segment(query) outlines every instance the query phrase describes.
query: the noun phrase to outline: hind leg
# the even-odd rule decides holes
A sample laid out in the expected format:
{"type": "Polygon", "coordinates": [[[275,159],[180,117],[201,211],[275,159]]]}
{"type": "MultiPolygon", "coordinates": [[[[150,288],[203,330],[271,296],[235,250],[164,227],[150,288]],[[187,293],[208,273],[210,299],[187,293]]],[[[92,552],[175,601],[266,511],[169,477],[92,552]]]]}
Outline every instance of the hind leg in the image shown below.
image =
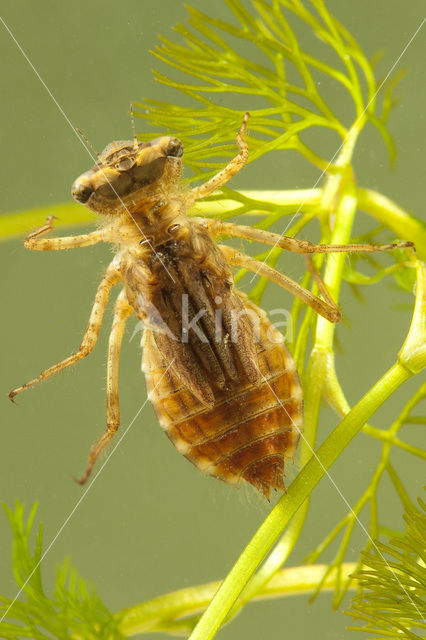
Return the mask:
{"type": "Polygon", "coordinates": [[[341,317],[340,311],[323,284],[318,273],[315,270],[312,264],[308,261],[308,267],[316,280],[321,282],[320,289],[325,298],[324,300],[316,296],[296,282],[286,276],[275,269],[261,262],[226,245],[218,245],[225,256],[230,266],[241,266],[269,279],[291,293],[297,296],[310,306],[318,313],[331,322],[338,322],[341,317]]]}
{"type": "Polygon", "coordinates": [[[129,305],[124,291],[122,291],[117,299],[115,307],[112,327],[109,339],[107,374],[107,429],[92,447],[89,456],[88,465],[83,475],[78,481],[79,484],[83,484],[87,481],[100,454],[105,447],[113,437],[118,429],[120,422],[119,397],[118,389],[119,367],[119,359],[123,335],[126,323],[129,316],[133,313],[133,309],[129,305]]]}

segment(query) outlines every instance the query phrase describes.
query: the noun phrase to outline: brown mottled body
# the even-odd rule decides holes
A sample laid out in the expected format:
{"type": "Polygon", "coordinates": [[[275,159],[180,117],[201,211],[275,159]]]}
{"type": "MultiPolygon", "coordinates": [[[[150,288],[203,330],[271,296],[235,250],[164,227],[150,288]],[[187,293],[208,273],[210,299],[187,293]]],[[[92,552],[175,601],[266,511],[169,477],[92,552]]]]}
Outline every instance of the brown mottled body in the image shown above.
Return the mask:
{"type": "Polygon", "coordinates": [[[156,253],[147,248],[139,260],[122,252],[120,263],[127,299],[145,326],[143,342],[143,365],[150,397],[162,426],[177,449],[202,471],[235,485],[242,480],[247,480],[268,497],[271,489],[283,489],[284,458],[293,458],[303,423],[302,390],[293,361],[285,346],[282,335],[269,322],[265,313],[234,289],[231,272],[221,251],[201,224],[194,222],[174,239],[156,247],[156,253]],[[186,295],[189,322],[201,313],[198,323],[201,335],[190,329],[187,335],[181,333],[184,323],[182,303],[186,295]]]}
{"type": "Polygon", "coordinates": [[[284,459],[294,459],[303,423],[303,405],[302,390],[293,360],[284,344],[282,336],[269,322],[264,312],[255,305],[245,300],[252,322],[254,315],[258,320],[258,338],[255,344],[260,380],[256,386],[247,377],[243,369],[239,368],[237,380],[229,380],[225,388],[219,388],[211,375],[209,380],[214,394],[214,404],[209,408],[187,390],[173,368],[167,369],[167,361],[157,347],[154,333],[146,329],[143,339],[143,368],[150,397],[161,425],[176,448],[202,471],[234,485],[245,479],[269,498],[270,489],[283,489],[284,459]]]}
{"type": "Polygon", "coordinates": [[[318,297],[276,270],[228,246],[215,244],[214,236],[229,235],[262,242],[300,253],[343,251],[373,251],[413,246],[411,242],[394,245],[317,245],[258,229],[212,219],[188,218],[187,211],[199,200],[223,185],[243,167],[249,156],[245,135],[249,114],[245,114],[237,139],[239,152],[217,175],[194,189],[184,190],[179,185],[183,145],[176,137],[161,137],[150,142],[120,141],[110,143],[98,157],[96,164],[73,182],[72,193],[74,198],[105,218],[105,226],[91,233],[71,237],[49,238],[42,237],[51,230],[53,217],[48,218],[45,225],[26,236],[25,245],[30,250],[55,250],[85,247],[101,242],[112,243],[118,248],[98,287],[88,325],[79,349],[75,353],[41,372],[39,376],[15,389],[9,395],[11,399],[24,390],[74,364],[89,354],[95,346],[112,287],[122,281],[124,286],[116,300],[108,350],[107,383],[107,428],[91,449],[87,468],[79,483],[88,479],[98,457],[119,427],[118,374],[120,349],[127,318],[135,312],[145,327],[143,364],[149,392],[160,421],[175,446],[200,469],[231,484],[246,480],[268,497],[271,489],[283,489],[284,460],[294,456],[303,422],[302,392],[297,372],[280,334],[271,324],[263,311],[243,297],[234,287],[231,266],[242,266],[264,276],[296,295],[331,322],[339,321],[340,312],[308,258],[307,265],[322,297],[318,297]]]}

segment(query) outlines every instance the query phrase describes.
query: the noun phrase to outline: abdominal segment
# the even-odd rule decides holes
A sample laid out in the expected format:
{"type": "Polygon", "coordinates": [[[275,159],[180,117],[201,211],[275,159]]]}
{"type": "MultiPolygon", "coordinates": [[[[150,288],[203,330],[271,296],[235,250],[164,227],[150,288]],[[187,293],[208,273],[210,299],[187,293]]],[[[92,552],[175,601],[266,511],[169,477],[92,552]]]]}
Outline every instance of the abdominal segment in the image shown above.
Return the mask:
{"type": "Polygon", "coordinates": [[[212,373],[209,380],[214,394],[213,406],[207,406],[191,393],[172,365],[164,357],[157,346],[155,334],[150,328],[144,331],[142,368],[145,373],[149,395],[161,425],[177,449],[203,472],[235,485],[244,480],[250,483],[269,499],[271,489],[284,489],[283,475],[285,459],[294,459],[301,430],[303,426],[303,403],[301,386],[293,360],[284,344],[282,336],[271,324],[262,310],[247,300],[243,300],[255,337],[259,374],[257,384],[249,380],[238,361],[238,377],[226,378],[226,385],[216,384],[212,373]]]}

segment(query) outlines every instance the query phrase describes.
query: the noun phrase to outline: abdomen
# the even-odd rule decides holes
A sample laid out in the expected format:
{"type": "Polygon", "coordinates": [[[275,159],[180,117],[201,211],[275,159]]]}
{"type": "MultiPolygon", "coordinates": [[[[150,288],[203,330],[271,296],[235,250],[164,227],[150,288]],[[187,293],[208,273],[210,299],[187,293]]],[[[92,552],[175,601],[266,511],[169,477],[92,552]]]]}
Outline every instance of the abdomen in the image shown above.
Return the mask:
{"type": "Polygon", "coordinates": [[[256,339],[259,369],[261,373],[260,384],[256,387],[246,379],[242,370],[239,380],[230,381],[226,389],[214,389],[215,404],[209,409],[190,393],[164,360],[156,345],[152,331],[145,330],[142,344],[144,348],[142,368],[145,374],[148,392],[161,425],[176,448],[180,452],[203,472],[235,485],[244,480],[252,484],[269,499],[270,489],[284,489],[283,477],[285,460],[294,458],[303,422],[303,403],[301,386],[293,360],[284,343],[282,335],[269,321],[265,313],[251,302],[243,299],[256,339]]]}

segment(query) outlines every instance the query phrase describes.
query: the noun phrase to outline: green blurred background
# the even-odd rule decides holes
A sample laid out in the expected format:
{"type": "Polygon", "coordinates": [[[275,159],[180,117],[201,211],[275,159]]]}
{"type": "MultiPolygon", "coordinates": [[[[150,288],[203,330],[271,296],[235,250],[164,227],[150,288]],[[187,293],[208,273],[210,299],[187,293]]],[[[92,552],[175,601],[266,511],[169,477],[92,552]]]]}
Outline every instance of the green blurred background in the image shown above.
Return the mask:
{"type": "MultiPolygon", "coordinates": [[[[0,244],[0,270],[2,277],[1,461],[1,499],[11,506],[17,497],[29,507],[37,500],[47,546],[83,493],[71,478],[84,470],[89,447],[104,428],[106,360],[106,346],[111,316],[108,312],[96,351],[77,367],[19,397],[17,408],[8,402],[7,392],[76,349],[81,339],[96,287],[112,252],[104,246],[50,254],[24,251],[21,240],[0,244]]],[[[147,404],[42,563],[46,587],[53,585],[54,566],[69,555],[83,577],[96,584],[103,600],[113,611],[170,590],[219,578],[227,572],[270,508],[248,488],[238,491],[202,475],[175,451],[156,422],[152,407],[147,404]]],[[[147,97],[172,101],[181,99],[158,85],[151,77],[151,68],[160,66],[149,53],[159,35],[171,36],[171,27],[187,15],[181,0],[128,0],[125,4],[104,0],[60,2],[19,0],[3,3],[3,18],[70,120],[101,150],[110,140],[130,137],[129,102],[147,97]]],[[[74,178],[91,165],[87,153],[5,29],[0,24],[0,55],[2,72],[1,129],[2,141],[1,212],[67,201],[74,178]]],[[[397,66],[410,69],[398,90],[401,100],[391,116],[390,127],[399,148],[396,168],[390,172],[384,144],[372,128],[362,134],[355,162],[359,184],[379,190],[421,217],[424,210],[424,133],[426,105],[425,71],[426,37],[424,28],[397,66]]],[[[355,402],[393,362],[408,328],[412,296],[394,290],[390,279],[363,291],[367,302],[360,306],[346,286],[340,302],[348,322],[337,331],[344,350],[338,357],[338,370],[350,402],[355,402]]],[[[312,634],[322,638],[347,638],[347,617],[331,613],[331,596],[323,594],[312,607],[303,597],[252,604],[219,636],[223,638],[305,638],[312,634]]],[[[384,49],[379,75],[391,68],[424,16],[424,0],[401,3],[396,0],[329,0],[328,6],[352,32],[368,55],[384,49]]],[[[255,162],[232,182],[235,188],[291,188],[312,186],[318,173],[290,152],[255,162]]],[[[361,434],[332,469],[332,476],[352,505],[366,485],[379,455],[379,444],[361,434]]],[[[290,564],[297,564],[345,512],[345,504],[326,478],[315,492],[308,524],[290,564]]],[[[122,428],[128,425],[146,397],[140,369],[139,336],[130,341],[136,319],[129,321],[120,364],[122,428]]],[[[0,592],[12,598],[16,590],[10,566],[10,533],[5,516],[0,514],[0,592]]],[[[413,499],[422,491],[420,465],[403,453],[394,452],[393,458],[413,499]]],[[[417,385],[417,381],[408,383],[373,420],[377,426],[387,426],[417,385]]],[[[401,509],[388,485],[380,492],[385,524],[402,529],[401,509]]],[[[224,19],[228,14],[223,1],[193,0],[193,6],[224,19]]],[[[270,287],[265,298],[265,308],[287,305],[292,302],[270,287]]],[[[298,257],[286,255],[280,264],[289,276],[300,277],[298,257]]],[[[324,408],[320,437],[324,437],[338,422],[333,413],[324,408]]],[[[356,530],[351,547],[354,560],[364,537],[356,530]]],[[[420,445],[419,427],[411,427],[406,440],[420,445]]],[[[370,226],[367,218],[361,216],[357,231],[370,226]]],[[[145,125],[137,120],[138,132],[145,125]]]]}

